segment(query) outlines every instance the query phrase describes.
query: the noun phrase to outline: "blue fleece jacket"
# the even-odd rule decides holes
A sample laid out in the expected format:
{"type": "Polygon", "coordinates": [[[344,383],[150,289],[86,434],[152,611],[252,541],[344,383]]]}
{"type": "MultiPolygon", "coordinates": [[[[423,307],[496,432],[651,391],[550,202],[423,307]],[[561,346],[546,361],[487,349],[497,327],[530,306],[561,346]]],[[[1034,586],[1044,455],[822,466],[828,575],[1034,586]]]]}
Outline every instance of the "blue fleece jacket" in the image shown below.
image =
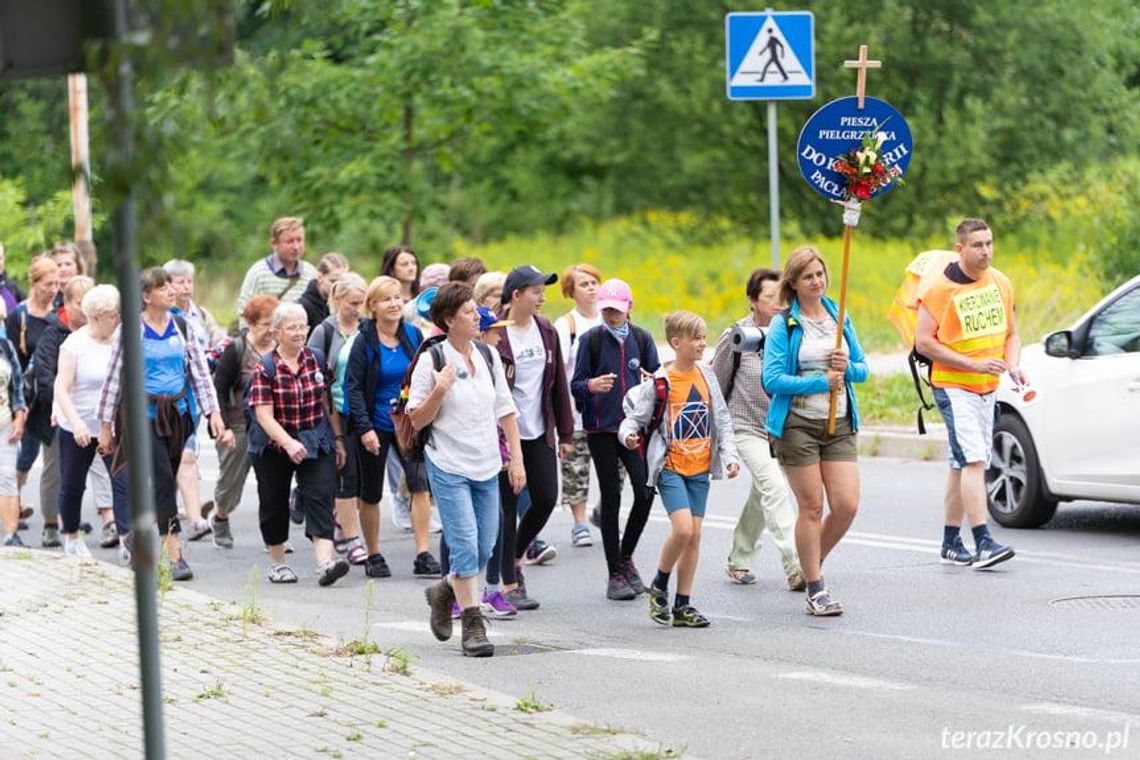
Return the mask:
{"type": "Polygon", "coordinates": [[[607,432],[616,434],[624,416],[622,402],[628,390],[642,382],[641,369],[653,373],[660,367],[656,346],[651,335],[632,323],[624,342],[619,342],[603,324],[590,329],[578,337],[579,343],[574,375],[571,384],[571,392],[582,415],[583,430],[589,433],[607,432]],[[611,391],[597,394],[589,392],[587,385],[589,379],[612,372],[617,376],[611,391]],[[590,347],[594,332],[600,333],[601,344],[596,367],[591,354],[590,347]],[[641,357],[636,333],[641,330],[647,356],[641,357]]]}
{"type": "MultiPolygon", "coordinates": [[[[765,390],[772,396],[765,426],[770,435],[781,439],[784,425],[791,408],[793,396],[829,392],[827,376],[799,377],[799,351],[803,335],[797,298],[788,310],[776,316],[771,322],[765,344],[762,379],[765,390]]],[[[859,416],[853,384],[864,382],[869,375],[864,353],[849,316],[845,314],[843,330],[849,351],[849,362],[844,378],[853,431],[859,429],[859,416]]],[[[838,319],[838,305],[825,296],[821,303],[833,318],[838,319]]]]}

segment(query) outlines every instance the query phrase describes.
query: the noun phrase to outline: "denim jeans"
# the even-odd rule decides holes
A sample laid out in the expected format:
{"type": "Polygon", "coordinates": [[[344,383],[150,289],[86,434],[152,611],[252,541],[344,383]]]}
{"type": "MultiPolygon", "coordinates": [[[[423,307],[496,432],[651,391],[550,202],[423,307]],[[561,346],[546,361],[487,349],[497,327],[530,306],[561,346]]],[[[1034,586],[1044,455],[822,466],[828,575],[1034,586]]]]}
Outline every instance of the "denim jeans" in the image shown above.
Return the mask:
{"type": "Polygon", "coordinates": [[[499,484],[498,475],[482,482],[436,468],[429,455],[425,459],[430,484],[439,512],[444,536],[450,551],[450,575],[460,578],[476,577],[489,560],[499,532],[500,517],[499,484]]]}

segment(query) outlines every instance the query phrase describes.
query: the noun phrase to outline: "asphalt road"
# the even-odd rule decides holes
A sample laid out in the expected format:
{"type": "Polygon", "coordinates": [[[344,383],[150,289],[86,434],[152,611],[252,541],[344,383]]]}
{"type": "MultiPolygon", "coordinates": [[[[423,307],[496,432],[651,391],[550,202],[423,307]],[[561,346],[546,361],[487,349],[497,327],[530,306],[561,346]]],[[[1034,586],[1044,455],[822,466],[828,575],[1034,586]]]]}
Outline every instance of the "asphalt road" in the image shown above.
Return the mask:
{"type": "MultiPolygon", "coordinates": [[[[714,484],[693,602],[714,621],[708,630],[660,628],[647,618],[644,596],[633,602],[607,601],[600,535],[592,548],[570,548],[568,513],[558,510],[544,534],[561,552],[551,565],[528,570],[528,586],[542,608],[490,627],[499,653],[487,660],[460,657],[458,641],[438,644],[428,631],[423,581],[411,578],[412,537],[394,530],[385,512],[381,544],[395,577],[374,582],[370,614],[365,615],[366,581],[360,568],[330,589],[317,588],[312,555],[297,529],[294,566],[303,579],[297,586],[273,587],[263,578],[268,561],[259,543],[253,477],[234,523],[237,546],[231,552],[213,548],[208,539],[190,546],[187,557],[196,574],[192,588],[228,601],[257,603],[280,627],[306,627],[347,640],[361,637],[367,625],[380,645],[412,651],[417,666],[512,695],[529,695],[597,724],[640,730],[662,745],[706,758],[804,757],[867,758],[950,756],[990,748],[1004,757],[1105,756],[1110,743],[1128,743],[1107,756],[1140,757],[1140,561],[1140,508],[1091,503],[1063,504],[1051,525],[1035,531],[994,531],[999,540],[1014,546],[1019,556],[989,572],[943,566],[938,562],[944,465],[870,458],[862,461],[863,499],[853,529],[826,564],[826,578],[847,613],[838,619],[816,619],[805,614],[803,596],[785,591],[777,554],[769,544],[762,550],[755,587],[732,586],[723,573],[723,562],[745,493],[744,479],[714,484]],[[1131,599],[1058,601],[1101,595],[1137,595],[1131,599]]],[[[648,581],[666,531],[665,512],[657,505],[635,558],[648,581]]],[[[204,492],[210,493],[217,468],[207,453],[204,492]]],[[[112,551],[92,548],[97,557],[113,560],[112,551]]],[[[33,523],[29,544],[38,545],[38,523],[33,523]]]]}

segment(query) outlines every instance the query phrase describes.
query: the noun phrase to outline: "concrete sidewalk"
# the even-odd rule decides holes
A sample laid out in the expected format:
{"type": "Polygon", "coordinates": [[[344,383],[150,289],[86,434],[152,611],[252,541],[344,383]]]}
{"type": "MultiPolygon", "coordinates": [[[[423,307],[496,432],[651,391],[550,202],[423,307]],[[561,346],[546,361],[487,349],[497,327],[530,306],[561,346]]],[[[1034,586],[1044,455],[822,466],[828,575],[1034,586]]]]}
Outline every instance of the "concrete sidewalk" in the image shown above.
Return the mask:
{"type": "MultiPolygon", "coordinates": [[[[257,580],[246,605],[225,605],[179,585],[159,595],[167,754],[173,758],[281,757],[338,758],[632,758],[683,757],[683,750],[670,750],[618,728],[586,724],[558,711],[526,712],[519,708],[542,709],[542,695],[504,695],[421,670],[404,651],[385,651],[383,642],[334,642],[311,631],[276,629],[256,605],[257,580]],[[372,654],[349,654],[367,648],[372,654]]],[[[42,757],[129,758],[142,757],[142,732],[133,582],[131,571],[100,563],[84,564],[56,553],[0,547],[0,758],[42,757]]],[[[362,610],[362,637],[369,629],[367,614],[362,610]]],[[[494,668],[498,656],[482,662],[494,668]]]]}

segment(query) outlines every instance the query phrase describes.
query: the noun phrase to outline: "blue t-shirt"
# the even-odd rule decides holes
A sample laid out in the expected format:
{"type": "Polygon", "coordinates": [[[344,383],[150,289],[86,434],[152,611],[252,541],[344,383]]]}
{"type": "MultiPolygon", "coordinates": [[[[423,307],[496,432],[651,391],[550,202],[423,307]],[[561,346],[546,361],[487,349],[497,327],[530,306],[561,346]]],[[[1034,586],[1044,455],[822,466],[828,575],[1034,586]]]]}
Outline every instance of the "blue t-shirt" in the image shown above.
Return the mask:
{"type": "MultiPolygon", "coordinates": [[[[148,395],[176,395],[181,393],[186,383],[186,349],[184,341],[179,333],[174,319],[170,319],[164,332],[160,335],[144,322],[143,327],[143,352],[145,368],[145,389],[148,395]]],[[[190,408],[190,398],[184,398],[177,403],[179,413],[186,414],[190,408]]],[[[155,404],[148,404],[148,417],[153,421],[156,416],[155,404]]]]}
{"type": "Polygon", "coordinates": [[[394,426],[390,414],[392,401],[399,395],[410,360],[401,345],[389,347],[380,342],[380,376],[374,401],[373,418],[373,427],[381,431],[394,432],[394,426]]]}

